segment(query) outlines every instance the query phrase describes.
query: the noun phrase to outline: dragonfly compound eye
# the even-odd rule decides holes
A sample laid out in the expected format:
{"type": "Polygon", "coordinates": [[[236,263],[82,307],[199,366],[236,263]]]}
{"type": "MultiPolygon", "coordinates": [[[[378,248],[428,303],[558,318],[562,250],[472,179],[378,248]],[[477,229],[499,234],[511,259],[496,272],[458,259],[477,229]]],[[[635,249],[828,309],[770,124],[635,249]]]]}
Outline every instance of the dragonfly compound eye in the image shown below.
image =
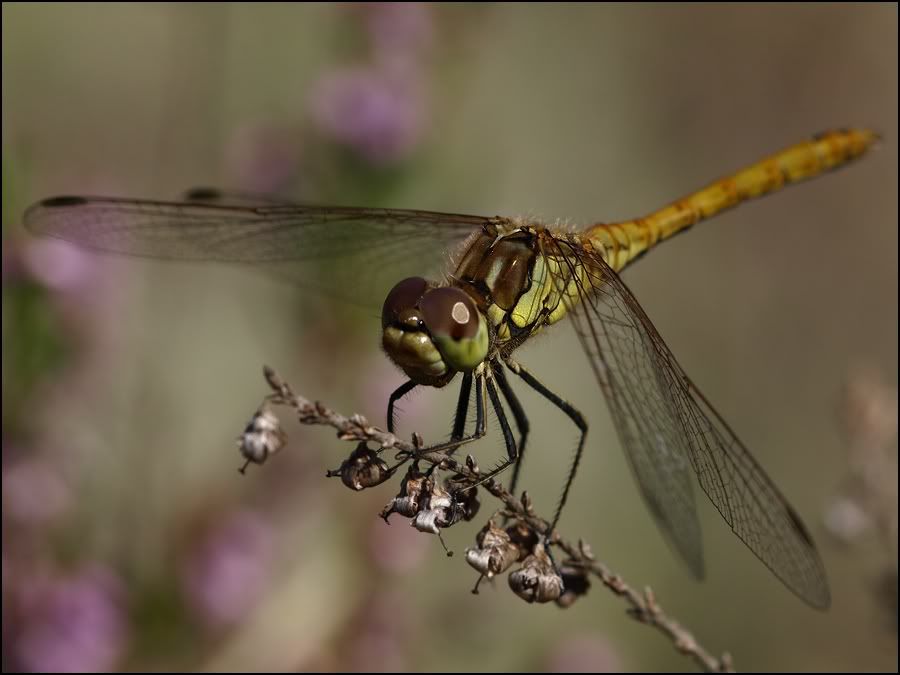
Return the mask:
{"type": "Polygon", "coordinates": [[[427,332],[419,303],[430,287],[427,281],[419,277],[412,277],[400,281],[389,293],[384,303],[382,313],[382,345],[388,355],[411,379],[420,384],[432,386],[442,386],[452,379],[453,371],[448,366],[438,347],[427,332]]]}
{"type": "Polygon", "coordinates": [[[383,305],[382,316],[382,328],[392,325],[405,323],[404,319],[408,319],[411,311],[415,309],[428,287],[426,280],[420,277],[411,277],[398,282],[389,293],[383,305]]]}
{"type": "Polygon", "coordinates": [[[488,332],[486,322],[480,315],[472,299],[464,292],[456,288],[443,287],[427,291],[422,298],[419,305],[425,324],[435,343],[446,361],[455,371],[471,371],[486,358],[488,347],[488,332]]]}

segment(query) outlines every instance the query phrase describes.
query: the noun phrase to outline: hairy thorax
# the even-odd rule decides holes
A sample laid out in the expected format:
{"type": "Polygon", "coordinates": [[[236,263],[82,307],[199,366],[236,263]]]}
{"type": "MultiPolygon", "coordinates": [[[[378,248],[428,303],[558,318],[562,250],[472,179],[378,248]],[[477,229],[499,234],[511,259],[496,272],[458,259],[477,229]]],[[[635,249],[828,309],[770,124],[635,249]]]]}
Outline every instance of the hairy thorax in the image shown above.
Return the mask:
{"type": "Polygon", "coordinates": [[[571,255],[573,251],[590,244],[581,240],[576,234],[551,232],[543,226],[527,224],[498,218],[472,238],[461,255],[451,279],[453,284],[465,290],[475,301],[479,309],[493,327],[496,348],[508,353],[543,327],[558,322],[574,307],[583,292],[588,288],[586,266],[582,256],[571,255]]]}

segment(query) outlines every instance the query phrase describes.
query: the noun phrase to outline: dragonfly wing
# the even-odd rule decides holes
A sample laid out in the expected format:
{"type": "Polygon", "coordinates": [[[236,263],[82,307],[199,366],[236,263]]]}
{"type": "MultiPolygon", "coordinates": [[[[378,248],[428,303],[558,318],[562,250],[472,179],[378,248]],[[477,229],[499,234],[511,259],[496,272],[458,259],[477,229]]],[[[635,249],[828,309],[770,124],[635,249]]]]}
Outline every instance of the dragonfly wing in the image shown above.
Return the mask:
{"type": "Polygon", "coordinates": [[[405,276],[426,274],[441,264],[468,235],[489,220],[482,217],[409,210],[318,206],[302,204],[236,204],[214,199],[198,199],[176,202],[87,197],[58,197],[39,202],[25,212],[25,226],[33,232],[63,239],[94,250],[170,260],[209,261],[251,265],[269,274],[332,295],[361,300],[360,305],[380,304],[390,287],[405,276]]]}
{"type": "Polygon", "coordinates": [[[583,287],[581,302],[574,315],[577,331],[609,401],[612,414],[643,493],[660,526],[695,572],[702,571],[699,530],[690,495],[684,484],[685,466],[692,465],[701,487],[734,532],[787,587],[812,606],[825,609],[831,602],[825,570],[811,537],[799,516],[739,439],[684,372],[631,292],[600,256],[568,245],[567,254],[578,256],[589,271],[589,280],[583,287]]]}
{"type": "Polygon", "coordinates": [[[688,450],[672,400],[657,380],[658,374],[646,355],[651,346],[642,342],[650,336],[635,329],[627,320],[627,310],[617,305],[615,297],[607,297],[605,302],[596,297],[594,303],[584,301],[572,309],[572,320],[608,403],[615,426],[626,451],[625,455],[634,473],[643,498],[670,545],[676,550],[696,578],[704,577],[702,534],[695,507],[688,450]]]}

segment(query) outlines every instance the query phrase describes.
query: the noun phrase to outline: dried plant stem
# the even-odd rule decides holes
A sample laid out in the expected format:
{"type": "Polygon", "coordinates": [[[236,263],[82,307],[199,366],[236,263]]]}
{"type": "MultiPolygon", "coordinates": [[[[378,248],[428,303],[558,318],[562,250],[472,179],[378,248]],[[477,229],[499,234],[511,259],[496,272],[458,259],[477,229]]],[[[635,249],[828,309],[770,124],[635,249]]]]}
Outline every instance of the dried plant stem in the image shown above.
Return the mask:
{"type": "MultiPolygon", "coordinates": [[[[490,480],[481,485],[503,503],[505,512],[527,523],[534,531],[544,534],[552,545],[556,546],[570,557],[566,564],[578,566],[599,578],[604,585],[627,603],[627,613],[639,622],[654,627],[667,636],[681,653],[688,655],[702,668],[708,672],[734,672],[731,657],[727,652],[717,658],[699,644],[692,634],[663,611],[649,586],[641,593],[625,582],[623,578],[595,559],[587,545],[581,539],[576,545],[565,539],[556,531],[548,533],[549,522],[535,514],[526,493],[519,500],[496,481],[490,480]]],[[[338,438],[342,440],[374,443],[382,450],[393,449],[410,458],[414,456],[441,469],[453,472],[473,481],[480,480],[477,471],[442,452],[423,452],[420,444],[403,440],[372,425],[361,415],[344,416],[328,408],[319,402],[314,403],[292,391],[290,386],[269,367],[264,367],[264,375],[274,393],[266,398],[267,404],[288,406],[296,410],[300,423],[331,426],[338,431],[338,438]]]]}

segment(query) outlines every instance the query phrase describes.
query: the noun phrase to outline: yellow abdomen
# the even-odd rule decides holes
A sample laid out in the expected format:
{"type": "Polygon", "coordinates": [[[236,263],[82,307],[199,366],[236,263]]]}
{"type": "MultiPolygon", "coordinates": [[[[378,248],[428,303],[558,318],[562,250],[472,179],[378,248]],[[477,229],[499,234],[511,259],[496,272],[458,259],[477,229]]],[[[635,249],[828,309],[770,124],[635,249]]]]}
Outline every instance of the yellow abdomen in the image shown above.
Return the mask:
{"type": "Polygon", "coordinates": [[[865,153],[879,138],[872,131],[851,129],[822,133],[810,140],[789,147],[668,205],[642,218],[611,224],[598,224],[589,228],[584,234],[595,248],[604,252],[607,262],[614,270],[619,271],[658,243],[699,222],[747,200],[774,192],[790,184],[817,176],[828,170],[836,168],[865,153]]]}

